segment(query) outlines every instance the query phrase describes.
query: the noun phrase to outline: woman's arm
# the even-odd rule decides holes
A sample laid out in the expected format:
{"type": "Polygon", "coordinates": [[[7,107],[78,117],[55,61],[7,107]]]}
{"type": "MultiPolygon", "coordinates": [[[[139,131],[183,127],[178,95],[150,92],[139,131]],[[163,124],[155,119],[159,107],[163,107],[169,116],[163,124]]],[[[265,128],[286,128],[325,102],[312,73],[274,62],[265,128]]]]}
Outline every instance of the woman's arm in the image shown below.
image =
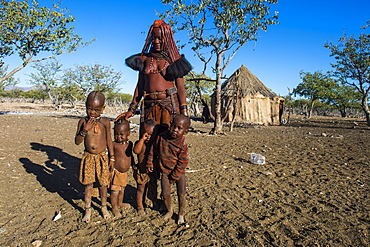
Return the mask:
{"type": "Polygon", "coordinates": [[[180,106],[180,113],[185,115],[187,116],[188,114],[186,98],[186,93],[185,88],[184,81],[183,77],[179,78],[176,78],[175,82],[177,89],[178,93],[178,97],[180,106]]]}
{"type": "Polygon", "coordinates": [[[144,93],[144,77],[142,72],[139,72],[139,76],[137,84],[135,88],[133,97],[128,110],[125,112],[119,115],[115,120],[115,122],[119,120],[121,118],[128,119],[133,116],[144,93]]]}

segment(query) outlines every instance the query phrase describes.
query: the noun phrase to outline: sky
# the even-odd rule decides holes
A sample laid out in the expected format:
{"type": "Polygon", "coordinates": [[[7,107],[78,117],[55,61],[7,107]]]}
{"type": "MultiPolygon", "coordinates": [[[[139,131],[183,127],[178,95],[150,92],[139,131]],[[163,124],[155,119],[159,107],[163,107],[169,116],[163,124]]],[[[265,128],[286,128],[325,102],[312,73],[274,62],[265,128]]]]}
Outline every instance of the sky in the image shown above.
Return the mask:
{"type": "MultiPolygon", "coordinates": [[[[324,47],[325,42],[336,42],[345,33],[357,36],[363,31],[359,28],[365,25],[370,19],[370,0],[281,0],[276,4],[272,6],[271,11],[278,11],[280,24],[269,26],[266,32],[259,32],[257,42],[251,42],[246,44],[241,48],[225,70],[226,78],[243,64],[269,88],[278,95],[285,96],[301,82],[300,71],[309,72],[321,71],[326,72],[332,69],[330,64],[336,62],[330,55],[330,50],[324,47]]],[[[72,68],[76,65],[92,65],[97,63],[102,65],[109,66],[115,70],[122,72],[122,83],[120,87],[122,93],[133,94],[137,79],[137,72],[127,67],[124,63],[124,59],[131,55],[141,52],[150,25],[158,18],[155,12],[163,12],[168,8],[158,0],[142,0],[138,1],[106,0],[63,0],[61,6],[70,10],[70,14],[77,18],[73,24],[76,33],[82,37],[84,41],[96,39],[93,43],[86,47],[79,49],[75,53],[59,55],[57,59],[65,69],[72,68]]],[[[194,72],[202,72],[202,63],[188,47],[180,51],[187,58],[194,68],[194,72]]],[[[18,78],[22,81],[18,86],[30,86],[28,74],[36,71],[29,66],[14,75],[18,78]]],[[[22,63],[18,57],[9,57],[3,61],[12,69],[22,63]]],[[[183,43],[187,42],[187,34],[183,32],[175,33],[175,39],[183,43]]],[[[39,0],[40,6],[50,6],[51,0],[39,0]]],[[[207,73],[209,77],[216,78],[212,73],[207,73]]]]}

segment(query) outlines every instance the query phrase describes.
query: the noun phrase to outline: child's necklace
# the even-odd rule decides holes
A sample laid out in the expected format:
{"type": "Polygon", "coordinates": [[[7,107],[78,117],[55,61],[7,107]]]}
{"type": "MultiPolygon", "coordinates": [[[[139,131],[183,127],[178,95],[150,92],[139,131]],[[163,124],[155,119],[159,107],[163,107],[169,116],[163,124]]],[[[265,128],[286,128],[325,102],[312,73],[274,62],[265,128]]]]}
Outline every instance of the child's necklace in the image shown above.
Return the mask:
{"type": "Polygon", "coordinates": [[[129,140],[122,142],[117,142],[118,144],[122,144],[122,145],[130,143],[129,142],[129,140]]]}
{"type": "Polygon", "coordinates": [[[94,127],[94,132],[96,133],[100,133],[100,128],[98,123],[100,123],[101,116],[95,118],[96,123],[94,127]]]}

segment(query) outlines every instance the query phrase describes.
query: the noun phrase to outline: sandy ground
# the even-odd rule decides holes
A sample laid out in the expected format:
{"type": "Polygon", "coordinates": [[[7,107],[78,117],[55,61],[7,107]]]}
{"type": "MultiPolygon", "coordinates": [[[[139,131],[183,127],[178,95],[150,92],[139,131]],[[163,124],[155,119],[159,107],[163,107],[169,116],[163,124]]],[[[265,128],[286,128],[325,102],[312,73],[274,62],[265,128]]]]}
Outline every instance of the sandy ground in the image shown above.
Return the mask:
{"type": "MultiPolygon", "coordinates": [[[[363,119],[313,118],[309,120],[295,116],[288,126],[246,126],[237,128],[225,135],[211,136],[207,134],[212,127],[211,123],[205,125],[198,121],[192,121],[193,130],[187,136],[191,161],[187,170],[187,206],[184,225],[176,225],[176,216],[164,223],[160,212],[147,208],[145,215],[138,215],[134,207],[135,185],[131,172],[125,198],[133,207],[122,212],[122,218],[103,220],[100,214],[98,201],[94,202],[92,222],[88,224],[81,222],[83,210],[83,188],[77,180],[78,165],[84,147],[74,145],[74,136],[78,118],[84,115],[84,111],[54,111],[47,105],[0,103],[0,111],[12,111],[33,112],[33,114],[0,114],[1,139],[0,144],[0,246],[30,246],[39,242],[43,246],[370,246],[370,183],[369,172],[370,128],[366,126],[363,119]],[[266,165],[256,165],[249,161],[251,152],[263,154],[266,158],[266,165]],[[61,218],[53,222],[54,215],[61,212],[61,218]]],[[[113,120],[117,112],[110,108],[107,116],[113,120]]],[[[130,138],[134,142],[139,136],[134,132],[130,138]]],[[[176,198],[174,190],[173,201],[177,210],[176,198]]]]}

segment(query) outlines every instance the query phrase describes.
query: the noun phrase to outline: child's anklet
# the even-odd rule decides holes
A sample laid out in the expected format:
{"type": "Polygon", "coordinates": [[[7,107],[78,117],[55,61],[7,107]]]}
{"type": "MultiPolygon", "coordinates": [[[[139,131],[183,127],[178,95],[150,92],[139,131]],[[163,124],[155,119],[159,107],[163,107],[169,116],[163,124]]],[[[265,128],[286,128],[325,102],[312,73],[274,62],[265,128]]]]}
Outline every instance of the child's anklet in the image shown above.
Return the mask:
{"type": "Polygon", "coordinates": [[[92,209],[91,205],[90,207],[85,207],[85,210],[90,209],[92,209]]]}

